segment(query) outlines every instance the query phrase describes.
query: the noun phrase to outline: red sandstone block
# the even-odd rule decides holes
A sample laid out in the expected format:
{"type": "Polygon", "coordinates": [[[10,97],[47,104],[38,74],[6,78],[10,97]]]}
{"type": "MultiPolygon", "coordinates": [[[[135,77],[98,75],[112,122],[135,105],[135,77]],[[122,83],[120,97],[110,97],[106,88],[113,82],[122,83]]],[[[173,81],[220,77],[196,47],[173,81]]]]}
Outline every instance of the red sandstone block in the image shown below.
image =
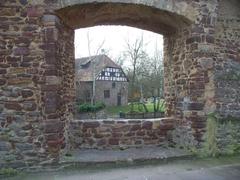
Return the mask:
{"type": "Polygon", "coordinates": [[[0,74],[6,74],[7,72],[7,70],[5,69],[0,69],[0,74]]]}
{"type": "Polygon", "coordinates": [[[33,91],[28,89],[23,89],[21,92],[22,97],[25,98],[32,97],[33,95],[33,91]]]}
{"type": "Polygon", "coordinates": [[[62,145],[64,141],[64,137],[61,138],[56,140],[51,140],[47,141],[48,146],[54,147],[58,147],[62,145]]]}
{"type": "Polygon", "coordinates": [[[201,37],[199,36],[193,36],[191,37],[186,40],[186,44],[191,44],[195,42],[201,42],[201,37]]]}
{"type": "Polygon", "coordinates": [[[56,119],[61,117],[61,115],[57,113],[53,113],[48,115],[47,114],[47,119],[56,119]]]}
{"type": "Polygon", "coordinates": [[[21,57],[16,57],[12,56],[14,57],[10,56],[7,56],[6,58],[7,62],[17,62],[21,61],[21,57]]]}
{"type": "Polygon", "coordinates": [[[31,6],[33,7],[29,7],[27,10],[27,16],[30,17],[39,17],[43,15],[43,10],[35,6],[31,6]]]}
{"type": "Polygon", "coordinates": [[[29,130],[33,129],[33,127],[31,123],[29,123],[22,126],[23,131],[24,130],[29,130]]]}
{"type": "Polygon", "coordinates": [[[130,131],[136,131],[141,129],[141,125],[139,124],[134,124],[136,125],[132,125],[130,129],[130,131]]]}
{"type": "Polygon", "coordinates": [[[163,129],[159,131],[158,134],[159,136],[163,136],[163,137],[167,136],[167,132],[169,132],[163,129]]]}
{"type": "Polygon", "coordinates": [[[129,125],[123,125],[119,127],[114,127],[112,128],[113,132],[128,132],[131,126],[129,125]]]}
{"type": "Polygon", "coordinates": [[[62,138],[63,138],[63,135],[61,135],[57,133],[51,133],[49,134],[45,134],[44,136],[47,142],[48,141],[57,141],[62,138]]]}
{"type": "Polygon", "coordinates": [[[83,134],[82,135],[83,138],[88,138],[92,137],[93,134],[88,132],[87,132],[83,134]]]}
{"type": "Polygon", "coordinates": [[[2,86],[6,84],[6,79],[0,79],[0,86],[2,86]]]}
{"type": "Polygon", "coordinates": [[[102,134],[96,133],[98,134],[94,134],[94,138],[99,139],[104,137],[104,135],[102,134]]]}
{"type": "Polygon", "coordinates": [[[123,134],[119,132],[117,133],[118,132],[113,132],[111,135],[113,136],[111,137],[118,138],[123,136],[123,134]]]}
{"type": "Polygon", "coordinates": [[[160,126],[160,130],[170,130],[174,129],[174,128],[173,124],[165,124],[160,126]]]}
{"type": "Polygon", "coordinates": [[[206,35],[206,42],[209,43],[214,43],[215,39],[214,37],[210,35],[206,35]]]}
{"type": "Polygon", "coordinates": [[[105,146],[107,143],[106,139],[99,139],[101,140],[97,141],[97,146],[105,146]]]}
{"type": "Polygon", "coordinates": [[[96,128],[100,126],[100,123],[96,121],[91,121],[93,122],[90,121],[88,122],[84,122],[83,124],[83,128],[96,128]]]}
{"type": "Polygon", "coordinates": [[[108,144],[111,145],[119,145],[119,139],[115,138],[111,138],[108,140],[108,144]]]}
{"type": "Polygon", "coordinates": [[[42,91],[58,91],[60,89],[59,85],[42,85],[41,88],[42,91]]]}
{"type": "Polygon", "coordinates": [[[24,55],[28,55],[29,53],[29,49],[26,47],[18,47],[13,50],[14,55],[19,56],[24,55]]]}
{"type": "Polygon", "coordinates": [[[37,104],[35,102],[29,101],[27,101],[23,103],[23,109],[27,111],[35,111],[37,108],[37,104]]]}
{"type": "Polygon", "coordinates": [[[192,103],[188,103],[188,110],[203,110],[204,104],[203,103],[191,102],[192,103]]]}
{"type": "Polygon", "coordinates": [[[46,114],[55,113],[59,105],[59,94],[58,96],[57,92],[53,91],[48,91],[50,92],[46,92],[46,94],[44,98],[45,112],[46,114]]]}
{"type": "Polygon", "coordinates": [[[17,102],[6,102],[5,104],[5,108],[8,109],[12,110],[21,111],[22,110],[22,106],[17,102]]]}
{"type": "Polygon", "coordinates": [[[144,121],[142,124],[142,128],[145,129],[151,130],[152,128],[153,123],[149,121],[144,121]]]}
{"type": "Polygon", "coordinates": [[[123,135],[127,137],[131,137],[135,136],[135,132],[129,132],[123,135]]]}
{"type": "Polygon", "coordinates": [[[30,42],[29,38],[25,37],[21,37],[23,36],[20,37],[14,41],[17,46],[20,45],[29,46],[30,42]]]}
{"type": "Polygon", "coordinates": [[[53,65],[57,64],[57,59],[55,51],[51,51],[47,50],[45,52],[45,62],[48,64],[53,65]]]}
{"type": "Polygon", "coordinates": [[[137,131],[136,134],[138,136],[144,136],[145,134],[145,130],[139,130],[141,131],[137,131]]]}
{"type": "MultiPolygon", "coordinates": [[[[0,68],[9,68],[11,66],[8,64],[1,64],[0,62],[0,68]]],[[[0,60],[1,62],[1,57],[0,60]]]]}
{"type": "Polygon", "coordinates": [[[43,19],[41,19],[45,26],[51,26],[55,25],[55,24],[60,22],[59,18],[55,15],[47,14],[45,15],[43,15],[42,18],[43,19]]]}
{"type": "Polygon", "coordinates": [[[205,128],[206,126],[206,122],[201,121],[203,122],[199,121],[192,121],[192,125],[191,123],[192,128],[205,128]]]}
{"type": "MultiPolygon", "coordinates": [[[[25,25],[22,29],[23,32],[33,32],[33,33],[37,31],[38,30],[38,26],[34,25],[25,25]]],[[[26,38],[26,40],[27,40],[27,39],[26,38]]]]}
{"type": "Polygon", "coordinates": [[[191,32],[192,30],[192,33],[198,33],[199,34],[204,33],[204,28],[196,25],[192,28],[191,32]]]}
{"type": "Polygon", "coordinates": [[[64,127],[64,123],[60,121],[57,119],[56,120],[46,121],[45,120],[44,127],[44,132],[47,133],[63,133],[64,127]]]}

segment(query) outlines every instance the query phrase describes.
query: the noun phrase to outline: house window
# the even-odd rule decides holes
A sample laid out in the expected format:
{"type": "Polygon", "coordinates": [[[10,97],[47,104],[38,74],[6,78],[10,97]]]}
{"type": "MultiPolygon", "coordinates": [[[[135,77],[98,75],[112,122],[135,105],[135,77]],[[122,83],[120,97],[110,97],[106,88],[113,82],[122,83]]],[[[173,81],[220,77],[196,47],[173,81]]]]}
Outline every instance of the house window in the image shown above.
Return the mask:
{"type": "Polygon", "coordinates": [[[104,98],[110,98],[110,90],[104,90],[104,98]]]}
{"type": "MultiPolygon", "coordinates": [[[[116,83],[114,81],[112,84],[112,88],[115,88],[116,87],[116,83]]],[[[113,80],[114,80],[114,79],[113,78],[113,80]]]]}
{"type": "Polygon", "coordinates": [[[87,102],[91,100],[91,97],[90,90],[85,90],[84,93],[85,99],[87,102]]]}

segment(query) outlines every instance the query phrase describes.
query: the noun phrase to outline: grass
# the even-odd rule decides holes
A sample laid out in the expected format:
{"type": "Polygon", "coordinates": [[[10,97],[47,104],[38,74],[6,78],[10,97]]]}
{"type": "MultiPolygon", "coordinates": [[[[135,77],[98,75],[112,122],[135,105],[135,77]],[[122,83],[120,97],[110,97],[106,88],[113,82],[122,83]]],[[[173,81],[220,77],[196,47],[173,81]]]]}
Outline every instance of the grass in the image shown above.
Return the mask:
{"type": "MultiPolygon", "coordinates": [[[[118,114],[120,112],[126,113],[130,111],[131,107],[130,103],[129,105],[123,106],[112,106],[106,107],[106,112],[109,114],[118,114]]],[[[134,103],[134,106],[133,111],[136,112],[145,112],[143,106],[144,105],[140,105],[136,103],[134,103]]],[[[149,112],[154,112],[154,104],[152,103],[147,103],[146,106],[149,112]]],[[[164,104],[160,110],[160,112],[164,112],[164,104]]],[[[162,105],[164,103],[163,99],[160,103],[160,108],[161,107],[161,103],[162,105]]]]}

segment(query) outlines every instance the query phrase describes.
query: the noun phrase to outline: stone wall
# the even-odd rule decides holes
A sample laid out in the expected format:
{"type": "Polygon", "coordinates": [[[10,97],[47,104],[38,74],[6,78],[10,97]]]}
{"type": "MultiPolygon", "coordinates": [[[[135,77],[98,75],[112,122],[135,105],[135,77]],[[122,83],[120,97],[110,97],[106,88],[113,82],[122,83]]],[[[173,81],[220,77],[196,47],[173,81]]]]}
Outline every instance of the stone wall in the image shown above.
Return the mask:
{"type": "Polygon", "coordinates": [[[45,83],[44,70],[43,64],[45,55],[42,47],[44,35],[42,31],[40,18],[43,12],[43,8],[35,9],[34,7],[26,6],[28,3],[24,1],[17,2],[15,1],[1,1],[0,6],[0,90],[0,167],[5,166],[21,167],[26,165],[30,166],[38,162],[43,161],[47,158],[48,154],[44,150],[43,145],[44,147],[43,123],[44,117],[42,113],[43,106],[42,96],[40,86],[45,83]]]}
{"type": "Polygon", "coordinates": [[[231,0],[229,1],[220,1],[219,5],[218,16],[216,27],[216,33],[215,37],[216,41],[216,51],[218,52],[214,60],[215,68],[214,79],[215,77],[215,90],[216,112],[223,117],[231,116],[236,117],[240,117],[240,14],[239,10],[240,6],[240,2],[237,0],[231,0]]]}
{"type": "MultiPolygon", "coordinates": [[[[27,166],[47,162],[57,161],[62,152],[70,145],[68,141],[68,125],[72,118],[72,102],[74,102],[74,47],[73,40],[75,28],[99,25],[128,25],[164,34],[165,46],[164,64],[165,72],[165,90],[167,105],[167,116],[173,116],[176,121],[175,127],[201,143],[206,124],[206,114],[216,111],[222,116],[239,116],[240,111],[239,94],[239,46],[239,12],[240,4],[238,0],[215,0],[211,1],[201,0],[192,1],[188,0],[163,0],[159,1],[147,0],[138,1],[132,0],[56,0],[52,1],[46,0],[35,1],[19,0],[0,1],[0,134],[0,163],[9,166],[27,166]]],[[[181,138],[181,134],[176,137],[181,138]]],[[[159,143],[158,139],[154,143],[159,143]]]]}
{"type": "Polygon", "coordinates": [[[72,105],[74,94],[74,84],[72,80],[74,75],[74,47],[73,43],[74,37],[74,31],[63,24],[57,16],[50,13],[47,4],[37,5],[32,5],[25,1],[1,1],[0,6],[1,10],[0,15],[0,112],[0,167],[5,166],[21,167],[30,166],[46,161],[56,161],[59,157],[59,152],[66,147],[68,122],[72,117],[72,105]]]}
{"type": "Polygon", "coordinates": [[[105,149],[110,149],[115,148],[117,149],[133,147],[141,147],[151,145],[157,146],[160,145],[168,145],[171,139],[170,136],[170,132],[173,128],[173,119],[167,118],[158,119],[138,120],[139,119],[131,120],[123,120],[119,119],[111,120],[75,120],[70,123],[70,127],[69,131],[70,133],[70,137],[69,141],[72,149],[82,149],[86,148],[105,149]]]}
{"type": "Polygon", "coordinates": [[[179,30],[173,35],[164,37],[164,49],[165,89],[165,96],[167,104],[166,116],[175,116],[178,120],[179,126],[186,127],[200,143],[205,130],[206,118],[207,113],[215,110],[214,104],[212,101],[214,94],[212,73],[213,64],[212,64],[215,52],[214,50],[215,46],[214,41],[216,14],[218,5],[217,1],[193,1],[193,5],[198,11],[197,20],[191,26],[179,30]]]}

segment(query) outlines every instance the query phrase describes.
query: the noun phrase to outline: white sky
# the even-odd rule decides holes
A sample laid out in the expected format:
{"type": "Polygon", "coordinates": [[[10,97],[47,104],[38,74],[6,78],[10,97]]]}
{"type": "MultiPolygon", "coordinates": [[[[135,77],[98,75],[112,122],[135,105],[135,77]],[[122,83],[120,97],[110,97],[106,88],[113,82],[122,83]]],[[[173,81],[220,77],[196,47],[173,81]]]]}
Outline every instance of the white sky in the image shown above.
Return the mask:
{"type": "Polygon", "coordinates": [[[154,52],[156,42],[158,47],[158,48],[161,52],[163,49],[163,39],[162,35],[158,34],[152,32],[139,29],[126,26],[94,26],[96,27],[77,29],[79,30],[75,30],[75,57],[77,58],[89,56],[88,49],[87,33],[89,32],[90,42],[91,55],[95,55],[94,53],[102,42],[104,41],[104,44],[103,49],[105,49],[109,51],[109,56],[112,58],[117,58],[121,52],[125,50],[126,44],[126,40],[129,38],[130,42],[134,42],[136,38],[140,38],[143,34],[144,43],[146,43],[147,44],[145,48],[147,53],[151,56],[154,52]]]}

